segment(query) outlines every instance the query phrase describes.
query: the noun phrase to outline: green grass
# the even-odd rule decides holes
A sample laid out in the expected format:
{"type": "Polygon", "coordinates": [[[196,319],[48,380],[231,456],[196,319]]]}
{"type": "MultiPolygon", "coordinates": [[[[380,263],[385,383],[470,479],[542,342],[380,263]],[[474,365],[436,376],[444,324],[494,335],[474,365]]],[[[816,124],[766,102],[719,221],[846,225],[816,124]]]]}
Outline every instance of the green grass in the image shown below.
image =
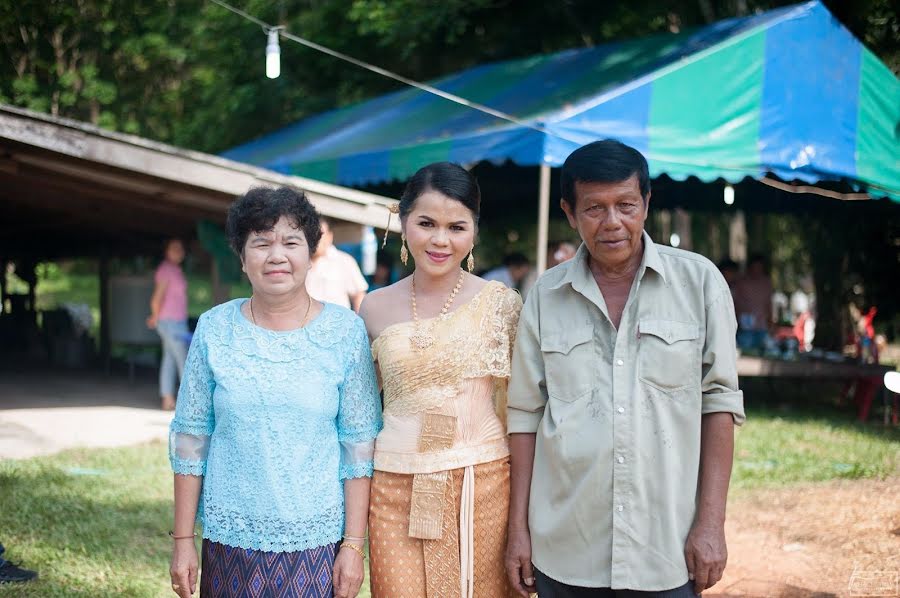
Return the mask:
{"type": "Polygon", "coordinates": [[[46,597],[71,596],[167,596],[167,557],[170,541],[166,535],[169,526],[171,507],[171,480],[164,445],[157,443],[133,448],[104,450],[77,450],[51,457],[0,463],[0,495],[3,499],[0,523],[8,558],[39,571],[40,579],[32,584],[0,586],[0,596],[46,597]]]}
{"type": "Polygon", "coordinates": [[[837,479],[883,478],[900,474],[900,429],[886,428],[874,423],[863,425],[852,419],[845,408],[843,412],[824,404],[814,412],[810,409],[762,408],[748,410],[748,421],[736,432],[735,460],[731,486],[738,491],[762,487],[783,486],[801,482],[814,482],[837,479]]]}
{"type": "MultiPolygon", "coordinates": [[[[73,451],[50,457],[0,462],[0,535],[10,558],[40,572],[40,579],[32,584],[0,586],[0,597],[148,597],[173,595],[168,586],[169,530],[171,518],[171,477],[164,445],[159,443],[129,448],[73,451]]],[[[900,432],[875,425],[861,426],[852,422],[849,415],[829,408],[812,411],[759,408],[749,410],[747,423],[737,434],[733,488],[739,493],[761,488],[842,478],[890,477],[900,474],[900,432]]],[[[360,596],[370,597],[366,586],[360,596]]]]}
{"type": "MultiPolygon", "coordinates": [[[[164,444],[153,443],[140,446],[118,449],[74,450],[50,457],[0,462],[0,540],[7,548],[7,558],[39,572],[39,579],[33,583],[0,585],[0,598],[110,597],[174,597],[169,585],[168,571],[171,543],[166,533],[171,528],[172,505],[172,477],[164,444]]],[[[359,596],[369,598],[368,588],[364,587],[359,596]]]]}

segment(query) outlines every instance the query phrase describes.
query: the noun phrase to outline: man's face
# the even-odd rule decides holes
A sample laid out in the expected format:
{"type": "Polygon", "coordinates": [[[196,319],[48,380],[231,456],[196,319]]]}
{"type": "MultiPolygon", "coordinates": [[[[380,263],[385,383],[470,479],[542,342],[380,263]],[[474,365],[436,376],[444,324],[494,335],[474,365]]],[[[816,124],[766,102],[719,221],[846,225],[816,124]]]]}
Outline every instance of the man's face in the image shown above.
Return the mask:
{"type": "Polygon", "coordinates": [[[595,262],[603,268],[615,268],[623,266],[642,252],[642,234],[648,211],[649,197],[645,200],[641,196],[637,174],[623,181],[615,182],[577,182],[575,186],[575,206],[571,207],[563,200],[561,206],[571,226],[577,230],[595,262]]]}
{"type": "Polygon", "coordinates": [[[321,230],[322,232],[320,240],[315,253],[315,257],[322,257],[326,254],[328,250],[333,244],[333,234],[328,223],[322,220],[321,225],[321,230]]]}

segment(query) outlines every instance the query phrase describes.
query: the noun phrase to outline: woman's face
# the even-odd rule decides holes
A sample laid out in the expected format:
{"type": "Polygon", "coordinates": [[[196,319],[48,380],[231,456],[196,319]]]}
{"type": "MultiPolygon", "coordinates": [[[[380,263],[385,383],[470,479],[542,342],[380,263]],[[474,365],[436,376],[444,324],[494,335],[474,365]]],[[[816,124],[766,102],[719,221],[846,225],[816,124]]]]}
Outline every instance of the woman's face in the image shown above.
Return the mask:
{"type": "Polygon", "coordinates": [[[165,259],[170,262],[176,264],[181,264],[185,257],[185,251],[183,243],[179,240],[171,240],[166,246],[165,255],[165,259]]]}
{"type": "Polygon", "coordinates": [[[434,190],[428,190],[417,198],[410,213],[406,216],[403,227],[410,253],[415,263],[416,269],[424,271],[433,276],[439,276],[456,270],[469,253],[474,245],[476,229],[472,212],[460,202],[434,190]]]}
{"type": "Polygon", "coordinates": [[[242,253],[242,269],[247,275],[255,293],[277,296],[301,292],[305,292],[305,281],[310,265],[309,248],[303,230],[295,226],[292,220],[283,216],[275,224],[271,230],[251,232],[246,241],[242,253]]]}

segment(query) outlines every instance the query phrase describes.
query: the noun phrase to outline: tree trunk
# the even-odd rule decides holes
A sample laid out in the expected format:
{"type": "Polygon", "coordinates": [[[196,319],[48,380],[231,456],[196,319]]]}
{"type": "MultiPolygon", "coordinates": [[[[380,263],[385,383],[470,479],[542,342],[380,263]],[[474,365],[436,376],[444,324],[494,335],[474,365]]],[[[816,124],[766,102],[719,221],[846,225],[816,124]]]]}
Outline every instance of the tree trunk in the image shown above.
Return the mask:
{"type": "Polygon", "coordinates": [[[828,350],[840,351],[844,345],[843,324],[845,309],[843,282],[847,267],[845,242],[833,232],[842,230],[839,214],[823,213],[814,219],[810,219],[806,232],[806,241],[809,248],[815,286],[816,326],[814,344],[818,347],[828,350]]]}

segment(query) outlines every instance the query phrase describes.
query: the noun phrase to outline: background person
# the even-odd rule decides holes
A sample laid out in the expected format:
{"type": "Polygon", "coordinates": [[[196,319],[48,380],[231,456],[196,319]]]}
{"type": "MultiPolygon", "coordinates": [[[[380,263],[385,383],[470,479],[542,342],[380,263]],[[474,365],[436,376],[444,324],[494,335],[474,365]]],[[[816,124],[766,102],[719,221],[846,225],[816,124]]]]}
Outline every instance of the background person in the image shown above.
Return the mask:
{"type": "Polygon", "coordinates": [[[151,313],[147,320],[147,327],[157,330],[162,342],[162,357],[159,376],[159,381],[162,409],[171,410],[175,408],[175,397],[179,381],[182,377],[187,353],[187,344],[190,333],[187,323],[188,311],[187,282],[181,266],[185,256],[185,249],[181,240],[171,239],[165,243],[164,259],[157,269],[154,278],[155,284],[150,303],[151,313]]]}
{"type": "Polygon", "coordinates": [[[738,345],[742,348],[761,349],[772,326],[773,320],[772,300],[774,292],[772,281],[769,276],[766,259],[760,254],[755,254],[750,257],[745,275],[737,280],[733,288],[734,301],[738,324],[738,345]]]}
{"type": "Polygon", "coordinates": [[[502,283],[508,288],[522,291],[522,283],[528,275],[531,270],[531,265],[527,257],[521,253],[514,253],[506,255],[503,259],[502,265],[485,273],[482,278],[489,281],[497,281],[502,283]]]}
{"type": "Polygon", "coordinates": [[[573,258],[578,248],[572,242],[566,241],[555,241],[550,244],[548,248],[547,261],[547,270],[573,258]]]}
{"type": "Polygon", "coordinates": [[[9,583],[21,583],[31,581],[37,578],[38,574],[34,571],[21,568],[17,564],[4,559],[3,555],[5,551],[5,547],[0,543],[0,584],[9,583]]]}
{"type": "Polygon", "coordinates": [[[311,296],[320,301],[331,303],[358,311],[362,301],[368,289],[368,285],[355,259],[350,255],[334,246],[333,235],[329,221],[320,215],[322,233],[320,242],[313,257],[312,264],[306,280],[307,289],[311,296]]]}

